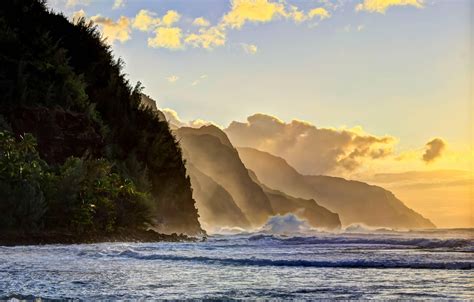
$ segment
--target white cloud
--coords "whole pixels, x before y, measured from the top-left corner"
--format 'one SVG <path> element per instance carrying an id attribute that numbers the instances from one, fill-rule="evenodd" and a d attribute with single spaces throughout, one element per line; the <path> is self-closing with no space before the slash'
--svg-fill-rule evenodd
<path id="1" fill-rule="evenodd" d="M 344 33 L 345 32 L 351 32 L 355 31 L 359 32 L 364 30 L 365 28 L 365 26 L 363 25 L 353 26 L 349 24 L 347 25 L 343 28 Z"/>
<path id="2" fill-rule="evenodd" d="M 241 46 L 245 53 L 248 54 L 253 55 L 257 53 L 258 49 L 256 45 L 251 44 L 241 43 Z"/>
<path id="3" fill-rule="evenodd" d="M 199 84 L 200 82 L 208 77 L 206 74 L 201 75 L 198 79 L 194 80 L 191 84 L 191 86 L 195 86 Z"/>
<path id="4" fill-rule="evenodd" d="M 178 114 L 175 110 L 168 108 L 164 108 L 166 109 L 161 109 L 166 118 L 166 119 L 171 127 L 172 128 L 188 127 L 197 128 L 208 125 L 213 125 L 218 127 L 221 128 L 220 126 L 213 122 L 200 119 L 193 120 L 188 122 L 182 121 Z"/>
<path id="5" fill-rule="evenodd" d="M 166 78 L 166 80 L 170 83 L 174 83 L 179 80 L 179 76 L 175 75 L 172 75 Z"/>
<path id="6" fill-rule="evenodd" d="M 114 2 L 113 9 L 117 9 L 122 8 L 125 6 L 125 0 L 115 0 Z"/>
<path id="7" fill-rule="evenodd" d="M 66 5 L 66 7 L 85 6 L 88 6 L 90 4 L 90 0 L 67 0 Z"/>
<path id="8" fill-rule="evenodd" d="M 196 26 L 202 27 L 206 27 L 210 26 L 210 21 L 209 21 L 206 19 L 202 17 L 201 17 L 194 19 L 194 20 L 192 24 Z"/>

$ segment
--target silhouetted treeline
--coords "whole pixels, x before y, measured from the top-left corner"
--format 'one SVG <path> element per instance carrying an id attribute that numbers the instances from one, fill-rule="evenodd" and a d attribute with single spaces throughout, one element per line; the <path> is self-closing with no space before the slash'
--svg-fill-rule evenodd
<path id="1" fill-rule="evenodd" d="M 64 16 L 49 12 L 44 1 L 34 0 L 1 0 L 0 5 L 0 218 L 0 229 L 48 229 L 63 228 L 80 232 L 87 230 L 112 231 L 118 228 L 141 228 L 150 223 L 162 231 L 196 233 L 201 231 L 188 177 L 182 160 L 181 151 L 166 122 L 160 121 L 155 113 L 140 104 L 141 89 L 140 82 L 133 88 L 122 73 L 123 61 L 114 59 L 110 48 L 93 25 L 82 19 L 73 25 Z"/>

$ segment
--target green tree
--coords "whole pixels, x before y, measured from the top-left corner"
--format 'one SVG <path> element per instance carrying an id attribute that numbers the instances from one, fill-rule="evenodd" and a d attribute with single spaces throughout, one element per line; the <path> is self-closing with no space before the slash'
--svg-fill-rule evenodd
<path id="1" fill-rule="evenodd" d="M 21 137 L 18 141 L 9 133 L 5 131 L 0 131 L 0 229 L 23 229 L 36 230 L 41 228 L 42 224 L 42 219 L 47 210 L 45 198 L 41 188 L 42 181 L 46 175 L 45 169 L 47 166 L 45 162 L 41 160 L 36 150 L 36 143 L 34 137 L 28 134 Z"/>

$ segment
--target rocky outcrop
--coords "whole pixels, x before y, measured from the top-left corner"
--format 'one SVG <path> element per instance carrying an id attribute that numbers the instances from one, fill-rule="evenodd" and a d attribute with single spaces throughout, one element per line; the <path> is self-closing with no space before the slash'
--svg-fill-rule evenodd
<path id="1" fill-rule="evenodd" d="M 164 234 L 156 232 L 152 230 L 121 230 L 116 232 L 107 234 L 101 233 L 87 233 L 80 235 L 59 231 L 37 232 L 29 232 L 25 233 L 15 232 L 0 232 L 0 246 L 36 245 L 53 244 L 86 244 L 106 242 L 172 242 L 197 241 L 198 238 L 175 233 L 169 234 Z"/>

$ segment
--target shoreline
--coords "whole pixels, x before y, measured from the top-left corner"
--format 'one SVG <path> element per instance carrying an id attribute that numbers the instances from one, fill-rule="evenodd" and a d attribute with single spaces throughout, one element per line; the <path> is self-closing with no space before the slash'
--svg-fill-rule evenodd
<path id="1" fill-rule="evenodd" d="M 19 246 L 36 245 L 59 244 L 87 244 L 113 242 L 133 242 L 137 243 L 141 242 L 145 243 L 148 242 L 195 242 L 199 240 L 198 238 L 176 233 L 168 234 L 164 234 L 151 230 L 125 230 L 112 233 L 90 233 L 78 235 L 60 231 L 24 233 L 16 232 L 8 232 L 0 233 L 0 246 Z"/>

